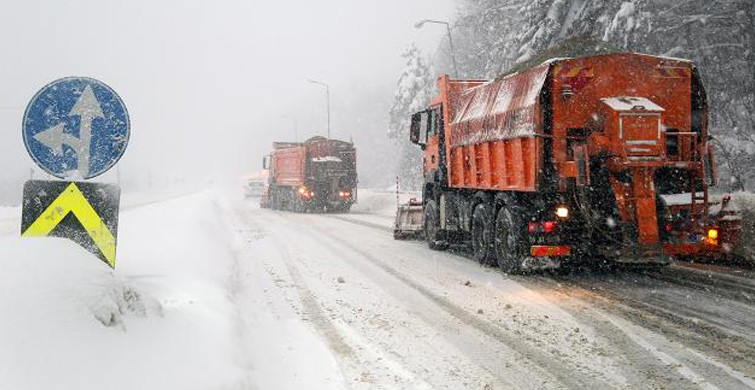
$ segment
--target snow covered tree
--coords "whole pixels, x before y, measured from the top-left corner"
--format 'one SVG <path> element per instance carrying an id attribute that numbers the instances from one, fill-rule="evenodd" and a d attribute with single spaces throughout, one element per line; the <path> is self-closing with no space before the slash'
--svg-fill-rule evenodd
<path id="1" fill-rule="evenodd" d="M 416 46 L 410 45 L 401 56 L 406 60 L 406 65 L 399 79 L 391 108 L 389 113 L 390 117 L 388 133 L 389 137 L 397 140 L 401 146 L 401 152 L 399 157 L 398 172 L 402 187 L 416 189 L 421 187 L 422 179 L 422 170 L 421 165 L 422 157 L 421 150 L 415 145 L 408 142 L 410 118 L 412 114 L 427 107 L 435 91 L 435 77 L 431 68 L 423 59 L 420 51 Z"/>
<path id="2" fill-rule="evenodd" d="M 515 54 L 518 48 L 517 42 L 511 38 L 516 35 L 520 22 L 521 14 L 520 9 L 529 2 L 523 0 L 467 0 L 464 12 L 455 23 L 453 31 L 457 54 L 461 59 L 459 64 L 461 75 L 473 78 L 486 77 L 495 77 L 502 69 L 506 69 L 513 65 L 516 60 Z"/>

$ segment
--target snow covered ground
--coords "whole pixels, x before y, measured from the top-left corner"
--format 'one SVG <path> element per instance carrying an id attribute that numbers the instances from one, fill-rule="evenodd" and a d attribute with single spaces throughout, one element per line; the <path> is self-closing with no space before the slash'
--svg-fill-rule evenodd
<path id="1" fill-rule="evenodd" d="M 0 236 L 0 308 L 4 314 L 0 319 L 0 389 L 341 389 L 366 389 L 672 388 L 755 388 L 753 346 L 755 306 L 747 297 L 657 280 L 657 276 L 613 274 L 574 278 L 540 275 L 513 278 L 454 253 L 430 251 L 422 242 L 393 241 L 390 230 L 396 195 L 380 191 L 360 191 L 360 204 L 348 215 L 297 214 L 259 209 L 255 201 L 223 196 L 213 190 L 165 199 L 142 199 L 124 208 L 121 217 L 117 270 L 113 271 L 70 242 L 56 239 L 20 239 L 15 229 Z M 2 210 L 12 222 L 15 211 Z"/>
<path id="2" fill-rule="evenodd" d="M 248 271 L 238 263 L 245 260 L 238 248 L 243 243 L 231 232 L 215 195 L 205 192 L 127 210 L 121 216 L 117 271 L 113 272 L 75 244 L 59 239 L 21 239 L 15 234 L 0 237 L 0 261 L 4 270 L 0 283 L 0 306 L 4 314 L 0 321 L 0 343 L 5 351 L 0 356 L 0 389 L 197 389 L 300 388 L 306 384 L 336 383 L 340 378 L 339 372 L 326 350 L 288 306 L 264 297 L 264 282 L 240 286 L 241 277 L 263 278 Z M 267 310 L 267 304 L 283 306 L 273 314 Z M 255 318 L 242 317 L 251 312 Z"/>

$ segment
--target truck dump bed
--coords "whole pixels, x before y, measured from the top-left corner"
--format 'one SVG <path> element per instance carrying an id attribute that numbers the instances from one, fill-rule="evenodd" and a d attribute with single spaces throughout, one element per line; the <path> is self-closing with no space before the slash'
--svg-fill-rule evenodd
<path id="1" fill-rule="evenodd" d="M 303 185 L 305 181 L 306 157 L 306 148 L 298 143 L 275 143 L 272 155 L 272 167 L 270 179 L 270 183 L 281 186 L 299 186 Z"/>
<path id="2" fill-rule="evenodd" d="M 679 132 L 696 132 L 703 136 L 702 115 L 698 115 L 700 123 L 693 125 L 691 112 L 693 67 L 690 62 L 632 53 L 623 53 L 572 59 L 553 60 L 520 73 L 515 73 L 463 91 L 458 97 L 448 94 L 452 118 L 447 142 L 450 186 L 458 188 L 537 191 L 544 180 L 563 180 L 574 175 L 575 168 L 571 152 L 574 141 L 592 129 L 602 126 L 599 114 L 605 110 L 606 103 L 602 99 L 626 96 L 646 96 L 664 110 L 663 125 Z M 654 131 L 658 136 L 641 141 L 665 142 L 660 128 L 656 126 Z M 450 80 L 441 78 L 438 84 L 453 84 Z M 555 178 L 547 176 L 544 172 L 555 174 Z M 552 170 L 545 169 L 547 164 L 552 164 Z"/>

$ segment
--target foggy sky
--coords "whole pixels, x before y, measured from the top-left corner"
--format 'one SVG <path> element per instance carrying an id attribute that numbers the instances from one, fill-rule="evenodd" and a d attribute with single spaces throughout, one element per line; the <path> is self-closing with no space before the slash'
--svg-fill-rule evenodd
<path id="1" fill-rule="evenodd" d="M 65 76 L 90 76 L 101 80 L 117 91 L 127 105 L 131 118 L 131 142 L 119 166 L 124 176 L 133 178 L 151 175 L 192 178 L 231 177 L 259 170 L 260 159 L 274 140 L 293 140 L 293 122 L 280 117 L 286 115 L 297 117 L 299 139 L 325 131 L 324 88 L 305 82 L 309 77 L 330 83 L 331 91 L 333 137 L 347 139 L 353 136 L 361 155 L 376 162 L 377 157 L 368 153 L 371 138 L 384 135 L 391 95 L 403 64 L 399 54 L 413 41 L 431 55 L 445 34 L 440 25 L 429 25 L 418 31 L 412 24 L 423 18 L 452 19 L 455 5 L 453 0 L 367 0 L 211 1 L 87 1 L 4 1 L 0 18 L 0 135 L 0 179 L 9 180 L 28 177 L 32 161 L 24 149 L 21 132 L 22 114 L 30 98 L 47 83 Z M 382 138 L 375 145 L 386 144 Z"/>

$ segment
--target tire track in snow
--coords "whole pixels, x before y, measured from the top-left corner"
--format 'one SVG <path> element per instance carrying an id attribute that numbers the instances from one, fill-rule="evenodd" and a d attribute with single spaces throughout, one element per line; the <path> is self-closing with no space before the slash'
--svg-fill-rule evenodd
<path id="1" fill-rule="evenodd" d="M 727 386 L 752 386 L 752 380 L 748 378 L 740 372 L 733 369 L 723 364 L 717 362 L 698 352 L 691 350 L 689 354 L 696 358 L 694 362 L 688 363 L 701 368 L 707 373 L 712 370 L 720 373 L 716 375 L 716 382 L 728 384 Z M 651 326 L 639 319 L 646 318 L 637 314 L 636 308 L 626 307 L 622 305 L 609 304 L 612 312 L 616 313 L 616 306 L 625 308 L 619 312 L 622 316 L 632 320 L 642 327 L 647 328 L 651 331 L 657 331 L 664 335 L 672 329 L 679 329 L 678 324 L 670 324 L 666 323 L 665 327 Z M 685 365 L 676 363 L 672 363 L 677 373 L 682 377 L 688 379 L 688 385 L 699 384 L 704 387 L 714 386 L 705 381 L 702 377 Z M 644 350 L 650 355 L 651 359 L 657 359 L 661 362 L 669 361 L 676 362 L 676 359 L 652 348 L 648 348 L 648 344 L 644 339 L 629 337 L 632 343 Z M 343 221 L 372 228 L 383 229 L 346 218 L 335 218 Z M 520 283 L 527 285 L 532 285 L 532 278 L 538 278 L 536 276 L 517 278 Z M 624 331 L 615 324 L 610 327 L 614 333 L 618 330 L 622 332 Z M 747 345 L 742 348 L 735 349 L 741 351 L 744 349 L 752 351 Z M 647 310 L 653 309 L 651 304 L 647 304 L 648 306 Z M 605 313 L 597 312 L 597 315 L 605 316 Z M 685 338 L 677 338 L 681 342 L 685 342 Z M 728 347 L 720 348 L 722 351 L 728 349 Z M 665 382 L 656 382 L 662 386 Z M 741 364 L 738 364 L 739 368 L 743 368 Z M 600 306 L 605 308 L 605 304 Z M 589 322 L 595 323 L 595 320 Z"/>
<path id="2" fill-rule="evenodd" d="M 755 367 L 755 342 L 745 336 L 752 329 L 751 325 L 732 323 L 730 319 L 723 317 L 715 318 L 708 313 L 707 318 L 702 311 L 688 308 L 687 303 L 676 300 L 668 302 L 660 298 L 646 300 L 640 299 L 615 291 L 617 287 L 603 283 L 596 289 L 592 282 L 573 277 L 564 280 L 594 294 L 599 294 L 615 302 L 622 302 L 623 305 L 608 304 L 602 303 L 602 307 L 622 316 L 647 329 L 669 335 L 681 342 L 692 345 L 703 350 L 713 351 L 718 358 L 731 364 L 736 370 L 750 372 L 748 368 Z M 721 295 L 745 303 L 751 303 L 751 284 L 739 277 L 718 274 L 712 277 L 713 281 L 705 282 L 698 278 L 688 281 L 683 279 L 692 272 L 688 267 L 677 266 L 662 271 L 664 276 L 645 274 L 649 278 L 669 282 L 684 288 L 711 293 L 712 289 Z M 335 218 L 346 222 L 384 231 L 386 227 L 346 218 Z M 538 276 L 530 275 L 516 278 L 520 283 L 532 286 L 532 280 Z M 619 276 L 624 279 L 636 276 L 630 272 Z M 741 375 L 732 370 L 734 378 Z M 622 311 L 615 310 L 623 307 Z"/>
<path id="3" fill-rule="evenodd" d="M 718 334 L 715 328 L 708 328 L 691 322 L 677 313 L 633 297 L 605 290 L 603 285 L 596 287 L 593 283 L 575 282 L 571 279 L 555 279 L 543 276 L 520 277 L 522 283 L 528 284 L 534 289 L 543 288 L 585 304 L 578 304 L 579 308 L 587 307 L 594 317 L 608 318 L 615 329 L 619 330 L 656 357 L 660 358 L 656 348 L 649 349 L 643 338 L 627 331 L 628 325 L 623 325 L 607 316 L 607 312 L 618 316 L 651 334 L 656 334 L 665 339 L 676 343 L 683 348 L 676 351 L 676 356 L 663 357 L 667 360 L 684 361 L 684 364 L 674 363 L 672 368 L 679 369 L 681 374 L 694 382 L 699 381 L 699 376 L 696 372 L 688 375 L 689 367 L 694 367 L 696 371 L 706 372 L 712 381 L 725 384 L 724 388 L 755 388 L 755 382 L 750 378 L 753 374 L 752 356 L 755 352 L 747 341 L 744 345 L 727 341 L 730 336 Z M 725 364 L 711 358 L 698 351 L 707 351 Z"/>
<path id="4" fill-rule="evenodd" d="M 382 225 L 372 222 L 360 220 L 343 216 L 327 215 L 327 217 L 343 221 L 354 224 L 384 231 L 393 234 L 393 229 L 387 226 Z"/>
<path id="5" fill-rule="evenodd" d="M 302 300 L 300 288 L 278 276 L 288 271 L 280 259 L 276 242 L 261 227 L 249 222 L 250 211 L 245 209 L 225 209 L 225 215 L 230 222 L 229 231 L 234 232 L 231 247 L 235 260 L 230 272 L 227 288 L 230 300 L 234 303 L 236 314 L 234 330 L 238 338 L 238 365 L 245 370 L 245 377 L 232 388 L 348 388 L 336 355 L 327 337 L 322 337 L 312 314 L 311 307 Z"/>
<path id="6" fill-rule="evenodd" d="M 517 352 L 522 356 L 552 375 L 563 385 L 568 388 L 609 388 L 614 386 L 604 381 L 596 378 L 575 377 L 573 368 L 562 364 L 535 348 L 528 345 L 493 323 L 483 319 L 464 308 L 453 303 L 448 299 L 433 292 L 408 277 L 378 258 L 336 235 L 325 230 L 319 230 L 347 248 L 365 258 L 388 274 L 399 280 L 423 296 L 460 321 L 497 340 Z"/>
<path id="7" fill-rule="evenodd" d="M 703 291 L 708 292 L 749 304 L 755 303 L 755 282 L 751 279 L 735 276 L 713 271 L 704 271 L 676 264 L 672 264 L 669 268 L 645 273 L 648 277 L 683 286 L 690 287 Z"/>
<path id="8" fill-rule="evenodd" d="M 755 341 L 752 337 L 755 333 L 755 324 L 750 320 L 755 314 L 755 307 L 727 297 L 715 296 L 706 291 L 674 284 L 661 284 L 651 280 L 636 279 L 636 275 L 590 275 L 582 277 L 572 275 L 558 276 L 554 278 L 540 277 L 539 282 L 549 284 L 551 280 L 588 292 L 585 297 L 600 296 L 619 305 L 613 307 L 624 307 L 627 314 L 644 323 L 647 329 L 649 324 L 656 330 L 661 329 L 666 333 L 677 334 L 680 341 L 691 341 L 690 336 L 701 346 L 733 361 L 745 360 L 755 367 Z M 607 304 L 596 299 L 596 303 Z M 653 317 L 660 322 L 650 321 Z"/>
<path id="9" fill-rule="evenodd" d="M 318 302 L 317 296 L 308 285 L 302 274 L 301 266 L 305 266 L 304 259 L 295 259 L 288 245 L 284 241 L 278 229 L 269 229 L 275 224 L 266 224 L 256 225 L 261 229 L 266 231 L 273 244 L 276 248 L 298 294 L 305 317 L 325 339 L 325 341 L 341 362 L 341 370 L 345 378 L 353 377 L 352 387 L 383 388 L 395 388 L 397 384 L 402 383 L 406 387 L 419 390 L 428 390 L 433 388 L 423 380 L 391 359 L 365 340 L 348 324 L 337 318 L 331 318 L 324 312 L 325 307 Z M 389 376 L 385 375 L 385 371 L 389 372 Z"/>
<path id="10" fill-rule="evenodd" d="M 281 257 L 281 259 L 287 270 L 292 281 L 298 292 L 301 303 L 305 314 L 310 321 L 323 336 L 331 349 L 343 357 L 349 358 L 354 355 L 354 351 L 343 339 L 340 335 L 337 329 L 327 316 L 323 312 L 311 290 L 309 289 L 298 268 L 295 264 L 287 247 L 277 235 L 264 227 L 259 227 L 267 231 Z"/>
<path id="11" fill-rule="evenodd" d="M 465 360 L 453 360 L 453 354 L 434 355 L 421 359 L 424 363 L 419 366 L 414 365 L 413 375 L 423 375 L 425 381 L 433 382 L 429 377 L 441 377 L 439 387 L 449 387 L 448 380 L 455 384 L 450 388 L 458 388 L 462 383 L 465 388 L 540 388 L 544 389 L 565 388 L 548 372 L 543 371 L 527 362 L 522 364 L 515 360 L 526 360 L 526 358 L 515 359 L 511 356 L 517 352 L 504 345 L 498 345 L 494 348 L 480 348 L 488 335 L 480 335 L 474 330 L 455 326 L 459 319 L 441 310 L 436 310 L 431 302 L 401 281 L 385 273 L 368 259 L 357 259 L 350 255 L 345 256 L 344 247 L 328 242 L 328 237 L 323 235 L 319 229 L 309 228 L 308 238 L 317 243 L 319 253 L 321 248 L 326 249 L 337 261 L 347 263 L 348 269 L 343 269 L 339 272 L 356 272 L 385 293 L 397 300 L 402 310 L 413 317 L 409 323 L 419 320 L 423 323 L 420 327 L 404 328 L 409 325 L 399 318 L 388 315 L 392 321 L 398 321 L 403 330 L 411 329 L 411 334 L 425 334 L 410 340 L 425 343 L 436 344 L 433 339 L 440 336 L 442 345 L 450 345 L 462 351 Z M 381 344 L 387 353 L 403 360 L 407 356 L 397 352 L 405 348 L 397 348 L 396 342 L 402 339 L 390 337 L 387 344 Z M 438 349 L 433 347 L 415 346 L 409 344 L 409 360 L 418 359 L 416 349 Z M 441 358 L 441 365 L 436 360 L 435 371 L 427 371 L 426 362 Z M 486 376 L 468 377 L 475 369 L 484 372 Z M 281 230 L 280 220 L 267 224 L 276 227 L 276 232 Z M 296 234 L 301 234 L 301 229 L 309 223 L 297 223 Z M 296 214 L 274 213 L 282 219 Z M 493 354 L 493 349 L 497 350 L 504 349 L 506 354 Z M 375 303 L 381 302 L 379 295 L 369 300 Z M 497 378 L 494 382 L 485 382 L 484 377 Z M 474 366 L 474 370 L 466 366 L 467 358 Z M 518 371 L 511 366 L 520 366 Z M 409 388 L 417 388 L 414 383 Z M 302 244 L 300 239 L 296 244 Z M 491 363 L 495 368 L 490 369 Z"/>

